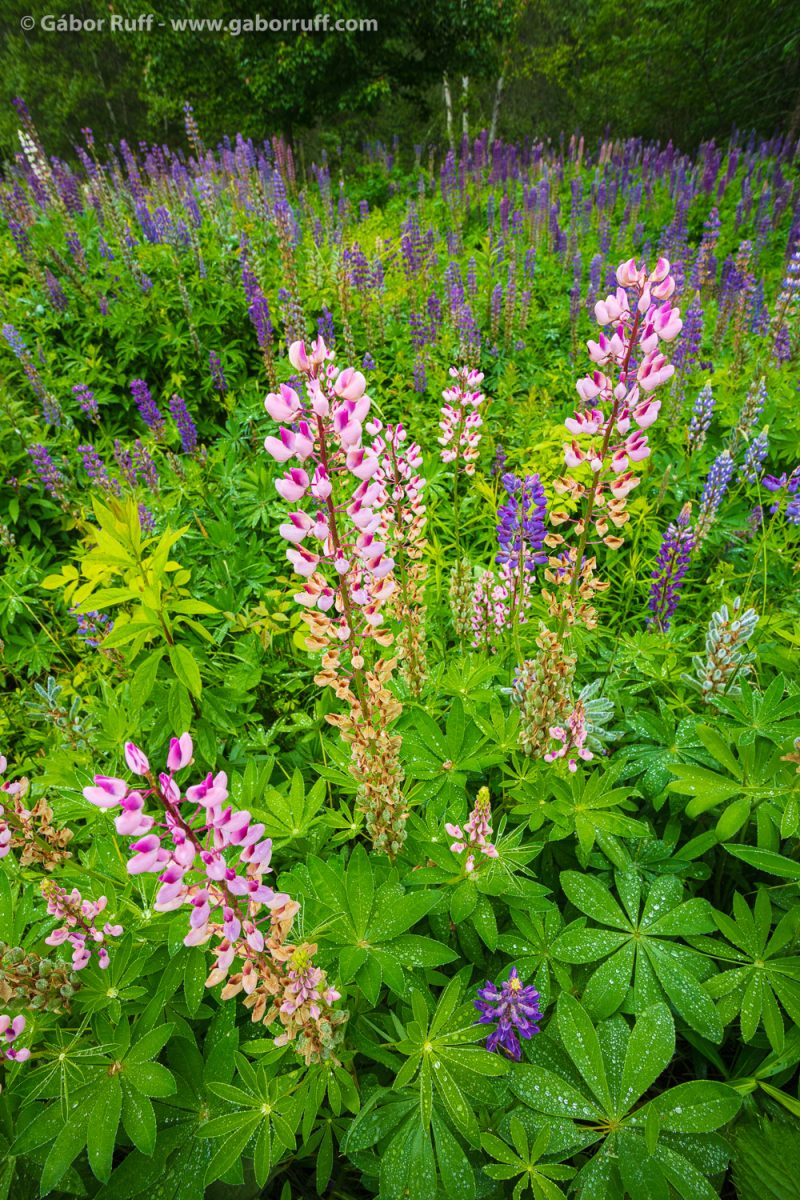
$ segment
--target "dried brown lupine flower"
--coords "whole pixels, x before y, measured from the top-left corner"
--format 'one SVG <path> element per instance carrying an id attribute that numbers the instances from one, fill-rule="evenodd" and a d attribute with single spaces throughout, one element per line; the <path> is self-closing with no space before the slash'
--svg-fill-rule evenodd
<path id="1" fill-rule="evenodd" d="M 547 603 L 550 614 L 558 619 L 564 631 L 576 624 L 583 624 L 588 630 L 597 626 L 597 614 L 593 602 L 595 595 L 608 589 L 610 583 L 598 579 L 595 574 L 596 558 L 592 556 L 583 559 L 580 570 L 576 572 L 576 548 L 569 548 L 561 556 L 549 558 L 544 574 L 548 582 L 557 585 L 558 591 L 542 590 L 543 597 Z"/>
<path id="2" fill-rule="evenodd" d="M 216 948 L 217 964 L 206 981 L 206 986 L 213 986 L 227 979 L 222 995 L 223 1001 L 245 992 L 244 1006 L 250 1010 L 252 1021 L 270 1025 L 279 1020 L 284 1030 L 275 1038 L 276 1046 L 291 1043 L 307 1064 L 336 1059 L 336 1050 L 342 1039 L 348 1012 L 332 1008 L 341 995 L 328 982 L 326 973 L 312 962 L 318 946 L 309 943 L 291 944 L 286 941 L 299 908 L 295 901 L 287 901 L 282 907 L 272 910 L 270 918 L 270 932 L 262 950 L 249 949 L 241 970 L 228 978 L 228 970 L 233 958 L 232 946 L 223 939 Z"/>
<path id="3" fill-rule="evenodd" d="M 5 1006 L 10 1003 L 29 1009 L 56 1013 L 69 1012 L 71 999 L 80 986 L 79 976 L 67 964 L 0 942 L 0 1005 Z"/>
<path id="4" fill-rule="evenodd" d="M 449 595 L 451 616 L 456 635 L 461 642 L 471 638 L 472 626 L 472 611 L 473 583 L 471 567 L 468 560 L 465 558 L 460 560 L 452 570 L 450 578 Z"/>
<path id="5" fill-rule="evenodd" d="M 15 781 L 5 783 L 0 790 L 0 800 L 5 801 L 7 796 L 13 801 L 13 809 L 6 803 L 0 803 L 0 830 L 3 834 L 2 841 L 5 854 L 9 850 L 18 851 L 20 866 L 40 865 L 48 873 L 72 856 L 66 848 L 74 833 L 67 828 L 59 829 L 53 825 L 53 812 L 45 797 L 40 797 L 30 809 L 26 808 L 24 801 L 29 789 L 29 781 L 25 776 Z"/>
<path id="6" fill-rule="evenodd" d="M 339 698 L 347 700 L 350 710 L 342 714 L 328 714 L 325 719 L 340 730 L 341 737 L 351 745 L 351 773 L 359 785 L 357 800 L 358 808 L 365 814 L 367 829 L 375 849 L 393 859 L 400 851 L 405 840 L 405 827 L 407 812 L 402 792 L 403 773 L 399 760 L 401 737 L 391 733 L 391 726 L 401 712 L 401 705 L 388 689 L 397 659 L 378 661 L 373 670 L 364 672 L 365 696 L 363 702 L 337 677 Z M 327 672 L 322 672 L 316 678 L 317 683 L 327 682 Z M 333 657 L 335 650 L 324 657 L 323 665 Z"/>
<path id="7" fill-rule="evenodd" d="M 533 658 L 522 663 L 517 672 L 512 689 L 512 698 L 520 709 L 520 725 L 519 734 L 520 746 L 527 755 L 542 756 L 551 743 L 550 727 L 563 725 L 572 709 L 571 695 L 577 656 L 567 654 L 560 639 L 542 623 L 536 640 L 537 650 Z"/>

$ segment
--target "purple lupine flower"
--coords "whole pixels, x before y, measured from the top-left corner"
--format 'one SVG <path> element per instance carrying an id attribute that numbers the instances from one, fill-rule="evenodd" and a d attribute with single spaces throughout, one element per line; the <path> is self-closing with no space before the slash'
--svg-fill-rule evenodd
<path id="1" fill-rule="evenodd" d="M 107 614 L 96 611 L 81 613 L 78 608 L 72 607 L 68 611 L 75 619 L 77 628 L 76 632 L 78 637 L 82 638 L 89 647 L 96 649 L 101 643 L 105 635 L 113 631 L 114 623 Z"/>
<path id="2" fill-rule="evenodd" d="M 489 981 L 479 992 L 474 1004 L 480 1014 L 479 1023 L 486 1024 L 497 1023 L 497 1027 L 488 1036 L 486 1042 L 487 1050 L 505 1054 L 518 1062 L 522 1056 L 520 1038 L 527 1040 L 539 1032 L 539 1022 L 542 1018 L 539 1002 L 539 992 L 531 985 L 522 985 L 516 967 L 512 967 L 508 979 L 497 985 Z"/>
<path id="3" fill-rule="evenodd" d="M 784 323 L 780 327 L 777 332 L 773 345 L 773 356 L 777 366 L 781 366 L 791 359 L 791 339 L 788 325 Z"/>
<path id="4" fill-rule="evenodd" d="M 153 513 L 147 508 L 145 504 L 140 502 L 138 508 L 140 527 L 143 533 L 150 534 L 154 534 L 156 530 L 156 522 Z"/>
<path id="5" fill-rule="evenodd" d="M 750 443 L 746 450 L 743 463 L 739 469 L 740 479 L 752 484 L 757 484 L 763 472 L 763 465 L 768 453 L 768 427 L 765 427 Z"/>
<path id="6" fill-rule="evenodd" d="M 706 384 L 698 395 L 693 406 L 691 419 L 688 429 L 688 446 L 689 454 L 697 451 L 704 445 L 715 407 L 715 398 L 710 384 Z"/>
<path id="7" fill-rule="evenodd" d="M 696 537 L 698 546 L 708 533 L 716 517 L 717 511 L 727 491 L 735 469 L 734 460 L 729 450 L 725 449 L 717 457 L 710 468 L 702 494 L 696 527 Z"/>
<path id="8" fill-rule="evenodd" d="M 652 583 L 648 604 L 651 614 L 647 621 L 647 626 L 666 633 L 678 602 L 680 589 L 689 564 L 696 540 L 690 525 L 691 505 L 686 503 L 676 521 L 669 524 L 663 538 L 656 565 L 652 573 Z"/>
<path id="9" fill-rule="evenodd" d="M 4 324 L 2 327 L 2 334 L 15 356 L 21 359 L 27 352 L 27 348 L 20 335 L 14 326 L 10 324 Z"/>
<path id="10" fill-rule="evenodd" d="M 129 386 L 143 421 L 152 431 L 156 437 L 162 437 L 165 431 L 165 420 L 152 397 L 147 384 L 143 379 L 134 379 Z"/>
<path id="11" fill-rule="evenodd" d="M 508 457 L 502 444 L 498 443 L 496 447 L 495 456 L 490 471 L 490 476 L 495 477 L 504 473 L 507 460 Z"/>
<path id="12" fill-rule="evenodd" d="M 60 499 L 65 481 L 63 475 L 55 465 L 49 452 L 44 444 L 36 443 L 28 447 L 27 452 L 33 460 L 34 467 L 46 491 L 56 499 Z"/>
<path id="13" fill-rule="evenodd" d="M 95 423 L 99 423 L 99 416 L 98 405 L 93 393 L 85 384 L 77 384 L 72 387 L 72 392 L 76 397 L 82 411 Z"/>
<path id="14" fill-rule="evenodd" d="M 271 322 L 269 305 L 265 295 L 257 290 L 248 309 L 248 315 L 256 333 L 259 346 L 262 350 L 271 342 L 273 335 L 273 327 Z"/>
<path id="15" fill-rule="evenodd" d="M 49 268 L 45 268 L 45 279 L 53 308 L 58 312 L 64 312 L 68 305 L 67 299 L 59 281 Z"/>
<path id="16" fill-rule="evenodd" d="M 140 477 L 143 484 L 155 493 L 159 490 L 159 480 L 156 465 L 151 455 L 140 439 L 137 439 L 133 446 L 131 460 L 136 477 Z"/>
<path id="17" fill-rule="evenodd" d="M 181 439 L 181 448 L 183 453 L 192 454 L 196 451 L 198 442 L 196 427 L 189 413 L 184 400 L 177 394 L 173 394 L 169 404 L 170 413 L 177 428 Z"/>
<path id="18" fill-rule="evenodd" d="M 213 386 L 220 394 L 224 394 L 227 390 L 227 384 L 219 355 L 213 349 L 209 354 L 209 366 L 211 374 Z"/>
<path id="19" fill-rule="evenodd" d="M 365 354 L 361 364 L 362 371 L 374 371 L 376 368 L 375 360 L 368 350 Z"/>
<path id="20" fill-rule="evenodd" d="M 413 379 L 415 391 L 419 393 L 424 393 L 428 387 L 427 372 L 424 360 L 419 357 L 415 361 L 413 371 Z"/>
<path id="21" fill-rule="evenodd" d="M 329 348 L 335 347 L 335 334 L 333 318 L 332 314 L 326 306 L 323 306 L 322 313 L 317 322 L 318 334 Z"/>
<path id="22" fill-rule="evenodd" d="M 495 560 L 498 565 L 521 566 L 529 572 L 535 571 L 535 565 L 547 562 L 547 554 L 541 552 L 546 534 L 545 525 L 547 506 L 545 491 L 538 474 L 529 475 L 523 480 L 510 472 L 502 476 L 503 486 L 508 496 L 508 501 L 498 509 L 497 535 L 500 548 Z"/>
<path id="23" fill-rule="evenodd" d="M 119 493 L 119 485 L 110 478 L 106 465 L 91 443 L 78 445 L 77 450 L 82 457 L 82 464 L 91 481 L 105 491 Z"/>

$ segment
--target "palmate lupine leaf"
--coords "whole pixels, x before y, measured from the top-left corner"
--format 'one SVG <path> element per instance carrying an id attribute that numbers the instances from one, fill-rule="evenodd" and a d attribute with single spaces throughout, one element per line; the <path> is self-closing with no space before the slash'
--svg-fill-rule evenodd
<path id="1" fill-rule="evenodd" d="M 731 1120 L 741 1105 L 741 1097 L 728 1085 L 703 1080 L 676 1086 L 642 1103 L 643 1098 L 668 1066 L 676 1049 L 674 1025 L 669 1009 L 660 1002 L 640 1012 L 632 1030 L 620 1015 L 595 1028 L 583 1006 L 568 993 L 560 994 L 555 1029 L 530 1043 L 529 1062 L 518 1067 L 511 1080 L 511 1091 L 537 1113 L 574 1124 L 576 1142 L 595 1149 L 570 1186 L 581 1196 L 602 1200 L 622 1200 L 625 1196 L 669 1199 L 671 1186 L 685 1200 L 711 1200 L 716 1194 L 706 1177 L 725 1168 L 728 1148 L 712 1132 Z"/>
<path id="2" fill-rule="evenodd" d="M 705 987 L 711 997 L 718 1001 L 718 1010 L 724 1023 L 728 1024 L 738 1013 L 742 1038 L 750 1043 L 762 1026 L 774 1051 L 778 1053 L 783 1049 L 785 1032 L 781 1006 L 795 1025 L 800 1026 L 800 956 L 782 953 L 795 942 L 800 924 L 800 912 L 794 907 L 783 915 L 773 930 L 773 910 L 767 891 L 763 888 L 758 891 L 752 910 L 737 892 L 733 898 L 733 917 L 715 911 L 714 916 L 719 932 L 727 939 L 727 943 L 701 937 L 689 939 L 692 945 L 729 967 L 707 981 Z"/>
<path id="3" fill-rule="evenodd" d="M 675 876 L 663 876 L 652 883 L 643 898 L 641 878 L 633 871 L 615 873 L 615 883 L 622 907 L 597 877 L 570 871 L 561 872 L 562 889 L 574 906 L 604 928 L 586 925 L 582 918 L 570 924 L 558 938 L 553 948 L 562 961 L 585 965 L 603 960 L 590 976 L 584 990 L 584 1002 L 594 1016 L 607 1017 L 618 1010 L 632 986 L 637 1011 L 658 1000 L 667 1001 L 690 1027 L 715 1043 L 721 1041 L 723 1026 L 713 1002 L 700 981 L 709 970 L 698 953 L 672 939 L 713 932 L 715 924 L 710 904 L 701 898 L 684 900 L 684 887 Z"/>

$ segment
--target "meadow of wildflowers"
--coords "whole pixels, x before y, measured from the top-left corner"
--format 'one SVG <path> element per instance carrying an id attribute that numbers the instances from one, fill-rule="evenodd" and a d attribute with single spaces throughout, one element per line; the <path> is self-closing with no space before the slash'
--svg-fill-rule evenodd
<path id="1" fill-rule="evenodd" d="M 354 166 L 307 160 L 281 139 L 208 144 L 189 109 L 186 146 L 98 146 L 87 128 L 70 164 L 49 155 L 20 100 L 21 151 L 0 180 L 0 673 L 0 1197 L 329 1197 L 644 1200 L 796 1197 L 800 1139 L 800 676 L 800 142 L 740 135 L 692 154 L 635 140 L 511 144 L 464 138 L 457 151 L 369 144 Z"/>

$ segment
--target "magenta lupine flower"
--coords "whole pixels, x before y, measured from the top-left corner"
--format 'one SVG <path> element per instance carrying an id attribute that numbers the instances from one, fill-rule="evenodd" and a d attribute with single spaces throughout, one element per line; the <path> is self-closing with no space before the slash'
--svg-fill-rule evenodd
<path id="1" fill-rule="evenodd" d="M 459 824 L 445 823 L 445 831 L 456 840 L 450 846 L 450 850 L 457 855 L 468 851 L 464 866 L 465 872 L 469 874 L 475 870 L 475 853 L 479 852 L 491 859 L 498 858 L 498 852 L 492 841 L 491 806 L 488 788 L 484 787 L 479 790 L 472 810 L 463 830 Z"/>
<path id="2" fill-rule="evenodd" d="M 565 726 L 551 726 L 549 730 L 550 737 L 556 742 L 556 746 L 544 755 L 544 761 L 550 763 L 562 758 L 566 759 L 570 773 L 575 773 L 578 765 L 575 756 L 585 761 L 591 761 L 594 756 L 585 744 L 588 736 L 585 707 L 582 701 L 578 701 L 566 719 Z"/>
<path id="3" fill-rule="evenodd" d="M 379 477 L 381 466 L 378 449 L 363 442 L 364 430 L 378 432 L 379 424 L 367 425 L 371 404 L 363 374 L 350 366 L 340 371 L 332 364 L 333 353 L 319 337 L 308 350 L 303 340 L 293 343 L 288 353 L 293 368 L 306 377 L 304 393 L 284 384 L 265 398 L 265 410 L 275 421 L 287 423 L 264 441 L 265 450 L 279 463 L 299 462 L 274 482 L 279 495 L 291 504 L 303 500 L 307 506 L 291 511 L 279 531 L 289 544 L 286 554 L 295 572 L 305 581 L 294 599 L 305 608 L 329 614 L 343 646 L 355 637 L 379 637 L 383 619 L 380 609 L 396 588 L 391 576 L 395 564 L 380 533 L 380 508 L 387 498 Z M 349 623 L 358 616 L 358 630 Z"/>
<path id="4" fill-rule="evenodd" d="M 4 1057 L 8 1060 L 19 1062 L 25 1062 L 30 1056 L 31 1050 L 26 1047 L 14 1048 L 13 1042 L 24 1032 L 26 1025 L 26 1017 L 20 1014 L 13 1018 L 7 1014 L 0 1014 L 0 1045 Z"/>
<path id="5" fill-rule="evenodd" d="M 686 503 L 676 521 L 667 526 L 652 577 L 653 581 L 648 604 L 651 614 L 647 622 L 648 627 L 664 632 L 669 628 L 670 622 L 678 603 L 680 589 L 689 566 L 691 555 L 696 543 L 695 535 L 690 525 L 691 505 Z"/>
<path id="6" fill-rule="evenodd" d="M 516 968 L 512 966 L 508 979 L 497 985 L 489 981 L 478 992 L 474 1005 L 480 1014 L 479 1024 L 496 1024 L 496 1028 L 486 1038 L 486 1048 L 491 1051 L 504 1054 L 518 1062 L 522 1056 L 520 1039 L 527 1040 L 540 1032 L 539 1025 L 542 1015 L 539 1005 L 539 992 L 531 985 L 523 985 Z"/>
<path id="7" fill-rule="evenodd" d="M 228 804 L 227 774 L 208 775 L 182 792 L 174 776 L 192 763 L 193 743 L 188 733 L 171 740 L 165 771 L 156 776 L 146 755 L 133 742 L 125 743 L 125 759 L 130 771 L 143 781 L 132 788 L 122 779 L 95 775 L 94 785 L 84 789 L 84 797 L 97 807 L 122 809 L 114 821 L 118 835 L 132 838 L 128 874 L 156 873 L 161 884 L 154 903 L 155 911 L 164 912 L 186 906 L 190 908 L 189 929 L 183 943 L 189 946 L 203 945 L 216 933 L 235 945 L 241 936 L 255 952 L 264 949 L 264 938 L 254 919 L 261 907 L 280 908 L 289 898 L 264 885 L 262 875 L 270 870 L 272 840 L 263 838 L 264 824 L 253 822 L 248 810 L 234 811 Z M 144 809 L 149 797 L 158 798 L 160 825 Z"/>
<path id="8" fill-rule="evenodd" d="M 165 420 L 153 398 L 146 382 L 141 379 L 134 379 L 129 386 L 143 421 L 152 431 L 156 437 L 162 436 L 165 430 Z"/>
<path id="9" fill-rule="evenodd" d="M 440 428 L 442 433 L 438 440 L 442 447 L 441 458 L 444 463 L 454 463 L 456 472 L 461 468 L 468 475 L 474 475 L 476 462 L 479 455 L 480 431 L 484 420 L 478 410 L 485 398 L 479 387 L 484 377 L 482 372 L 466 367 L 459 368 L 451 367 L 449 373 L 456 382 L 441 394 L 445 402 L 441 410 Z"/>
<path id="10" fill-rule="evenodd" d="M 89 964 L 93 947 L 97 948 L 98 964 L 102 970 L 109 966 L 109 956 L 104 942 L 106 937 L 120 937 L 124 927 L 106 922 L 101 929 L 96 929 L 96 919 L 105 909 L 108 902 L 105 896 L 99 897 L 97 901 L 84 900 L 76 887 L 71 893 L 48 879 L 42 886 L 42 891 L 47 901 L 47 912 L 65 921 L 63 925 L 53 930 L 45 940 L 46 944 L 56 947 L 68 941 L 72 948 L 72 964 L 75 971 L 81 970 Z"/>

